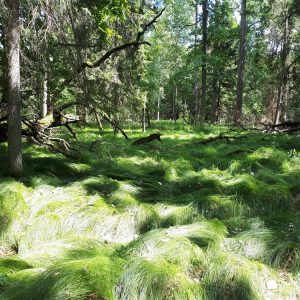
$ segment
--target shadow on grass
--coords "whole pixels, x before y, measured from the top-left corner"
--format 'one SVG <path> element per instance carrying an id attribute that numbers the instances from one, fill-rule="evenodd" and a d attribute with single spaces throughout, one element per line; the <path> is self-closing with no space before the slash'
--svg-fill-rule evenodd
<path id="1" fill-rule="evenodd" d="M 25 174 L 21 180 L 27 187 L 35 187 L 42 184 L 48 184 L 56 187 L 77 184 L 83 187 L 88 195 L 98 194 L 106 198 L 115 192 L 120 191 L 120 183 L 127 183 L 136 188 L 134 199 L 140 203 L 179 205 L 195 204 L 200 214 L 207 218 L 217 218 L 224 221 L 230 230 L 232 236 L 244 229 L 242 224 L 246 218 L 260 218 L 267 229 L 273 231 L 273 242 L 268 244 L 269 250 L 273 248 L 276 240 L 284 241 L 283 246 L 278 248 L 277 254 L 271 258 L 270 264 L 281 266 L 287 261 L 299 261 L 297 233 L 299 225 L 295 226 L 293 210 L 299 209 L 300 177 L 299 163 L 300 140 L 296 137 L 283 135 L 269 136 L 248 132 L 243 135 L 247 138 L 228 143 L 224 141 L 218 141 L 203 145 L 195 142 L 217 134 L 223 129 L 212 127 L 198 128 L 194 130 L 187 126 L 177 125 L 176 133 L 167 121 L 154 126 L 149 133 L 159 130 L 163 133 L 163 142 L 134 147 L 120 136 L 113 137 L 109 131 L 99 138 L 97 129 L 89 128 L 79 134 L 79 142 L 82 147 L 80 159 L 72 159 L 49 153 L 45 150 L 28 144 L 24 145 Z M 5 164 L 6 150 L 5 145 L 1 145 L 0 157 L 1 175 L 6 177 Z M 93 152 L 87 150 L 95 138 L 101 139 Z M 287 233 L 287 223 L 294 226 L 293 232 Z M 135 138 L 142 136 L 134 129 L 131 134 Z M 285 213 L 285 218 L 278 218 L 279 213 Z M 298 268 L 298 262 L 292 266 Z"/>

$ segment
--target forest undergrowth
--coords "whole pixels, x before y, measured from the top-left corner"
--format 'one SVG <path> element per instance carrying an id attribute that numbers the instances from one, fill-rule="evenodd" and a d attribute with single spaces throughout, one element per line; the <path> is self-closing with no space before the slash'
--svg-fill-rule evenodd
<path id="1" fill-rule="evenodd" d="M 67 158 L 59 154 L 51 154 L 45 149 L 29 144 L 24 145 L 25 172 L 22 178 L 15 180 L 7 176 L 6 161 L 6 144 L 0 144 L 0 300 L 75 300 L 118 299 L 122 300 L 203 299 L 300 299 L 300 135 L 272 134 L 268 135 L 253 131 L 231 131 L 227 127 L 210 126 L 194 128 L 186 124 L 161 121 L 148 129 L 147 134 L 158 132 L 162 133 L 162 143 L 156 142 L 135 146 L 131 143 L 137 138 L 144 136 L 138 128 L 127 126 L 126 130 L 131 139 L 128 143 L 121 135 L 114 137 L 110 129 L 103 130 L 101 137 L 96 127 L 88 127 L 78 131 L 79 158 Z M 220 134 L 246 138 L 227 140 L 218 140 L 203 144 L 199 142 Z"/>

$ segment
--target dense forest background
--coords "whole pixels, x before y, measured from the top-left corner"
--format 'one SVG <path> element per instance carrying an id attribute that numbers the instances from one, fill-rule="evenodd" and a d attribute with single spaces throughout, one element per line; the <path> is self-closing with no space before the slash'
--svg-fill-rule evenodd
<path id="1" fill-rule="evenodd" d="M 67 0 L 0 0 L 0 300 L 223 300 L 300 299 L 300 13 L 300 0 Z"/>
<path id="2" fill-rule="evenodd" d="M 101 114 L 106 114 L 120 124 L 126 120 L 141 121 L 144 108 L 149 117 L 176 120 L 181 117 L 194 124 L 203 122 L 220 123 L 240 122 L 249 124 L 261 122 L 274 124 L 285 121 L 296 121 L 299 117 L 299 2 L 286 0 L 274 1 L 214 1 L 118 1 L 22 1 L 20 6 L 21 26 L 21 86 L 22 114 L 32 118 L 45 117 L 48 112 L 69 102 L 73 114 L 76 106 L 76 113 L 83 123 L 93 110 Z M 4 26 L 8 12 L 2 4 L 0 26 L 1 87 L 0 94 L 2 108 L 7 102 L 6 87 L 7 61 L 5 57 L 5 35 Z M 98 62 L 102 55 L 118 46 L 137 41 L 144 43 L 117 50 L 108 59 Z M 143 27 L 165 7 L 166 9 L 155 24 L 143 31 Z"/>

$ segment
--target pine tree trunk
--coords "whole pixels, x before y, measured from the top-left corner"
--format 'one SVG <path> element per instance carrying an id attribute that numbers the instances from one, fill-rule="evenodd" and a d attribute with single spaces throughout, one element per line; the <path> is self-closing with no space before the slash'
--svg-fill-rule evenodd
<path id="1" fill-rule="evenodd" d="M 281 59 L 281 73 L 279 82 L 278 87 L 278 95 L 275 114 L 274 121 L 274 125 L 277 125 L 280 121 L 281 116 L 282 114 L 285 119 L 286 113 L 286 109 L 287 108 L 283 107 L 287 105 L 288 95 L 288 80 L 289 74 L 288 59 L 290 51 L 290 36 L 289 19 L 290 18 L 286 17 L 283 40 L 284 39 L 282 48 Z"/>
<path id="2" fill-rule="evenodd" d="M 201 96 L 200 117 L 200 121 L 201 123 L 205 122 L 206 112 L 206 101 L 207 81 L 207 64 L 206 60 L 207 50 L 207 30 L 208 10 L 207 8 L 208 2 L 207 0 L 203 0 L 202 8 L 203 12 L 202 21 L 202 32 L 203 36 L 202 45 L 202 53 L 203 57 L 202 70 L 202 92 Z"/>
<path id="3" fill-rule="evenodd" d="M 199 102 L 199 76 L 197 68 L 196 70 L 194 86 L 194 117 L 194 122 L 195 124 L 199 122 L 200 116 L 200 108 L 201 104 Z M 198 0 L 196 0 L 195 3 L 195 25 L 194 32 L 195 30 L 194 39 L 194 45 L 196 51 L 198 44 L 198 33 L 199 25 L 198 27 L 199 11 L 199 5 Z"/>
<path id="4" fill-rule="evenodd" d="M 217 75 L 216 74 L 216 70 L 213 72 L 215 72 L 212 85 L 213 91 L 213 93 L 211 105 L 211 115 L 210 117 L 211 123 L 216 123 L 217 119 L 217 115 L 218 101 L 219 92 Z"/>
<path id="5" fill-rule="evenodd" d="M 161 97 L 160 92 L 158 96 L 157 107 L 157 121 L 160 121 L 160 100 L 161 102 L 160 97 Z"/>
<path id="6" fill-rule="evenodd" d="M 8 144 L 9 166 L 10 174 L 14 176 L 20 176 L 23 170 L 22 159 L 22 128 L 20 106 L 20 29 L 19 10 L 20 4 L 19 0 L 10 0 L 6 1 L 8 10 L 7 43 L 7 51 L 8 73 Z"/>
<path id="7" fill-rule="evenodd" d="M 142 123 L 142 132 L 145 132 L 146 130 L 146 105 L 145 102 L 143 108 Z"/>
<path id="8" fill-rule="evenodd" d="M 243 98 L 244 82 L 244 70 L 245 64 L 246 50 L 246 46 L 247 24 L 246 4 L 246 0 L 241 0 L 241 12 L 240 33 L 240 45 L 239 49 L 238 72 L 237 86 L 236 103 L 234 119 L 235 124 L 237 124 L 240 120 L 242 113 Z"/>

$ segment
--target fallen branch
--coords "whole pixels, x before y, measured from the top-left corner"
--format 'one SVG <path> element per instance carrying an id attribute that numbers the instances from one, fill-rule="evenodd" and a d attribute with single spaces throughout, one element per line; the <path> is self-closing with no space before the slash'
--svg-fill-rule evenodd
<path id="1" fill-rule="evenodd" d="M 158 133 L 154 134 L 152 134 L 146 137 L 141 138 L 133 142 L 133 145 L 139 145 L 149 143 L 154 140 L 158 140 L 158 141 L 162 142 L 160 137 L 161 137 L 162 134 Z"/>
<path id="2" fill-rule="evenodd" d="M 182 116 L 183 119 L 185 123 L 189 124 L 187 125 L 193 125 L 184 117 L 186 116 Z"/>
<path id="3" fill-rule="evenodd" d="M 187 144 L 206 144 L 217 141 L 222 140 L 226 140 L 229 144 L 230 140 L 232 140 L 247 139 L 247 137 L 245 136 L 232 136 L 224 135 L 221 133 L 220 135 L 208 138 L 208 139 L 203 140 L 189 143 Z"/>
<path id="4" fill-rule="evenodd" d="M 128 139 L 129 141 L 129 138 L 123 129 L 115 122 L 114 122 L 108 118 L 105 114 L 101 114 L 104 120 L 105 120 L 110 123 L 113 127 L 120 131 L 127 141 Z"/>
<path id="5" fill-rule="evenodd" d="M 298 132 L 300 131 L 300 122 L 285 122 L 277 124 L 272 124 L 258 123 L 263 126 L 264 126 L 264 128 L 263 132 L 267 132 L 265 133 L 271 132 L 286 133 L 288 134 Z"/>
<path id="6" fill-rule="evenodd" d="M 224 140 L 224 139 L 229 143 L 231 139 L 235 140 L 242 139 L 247 139 L 247 137 L 245 136 L 229 136 L 220 134 L 219 136 L 209 138 L 206 140 L 200 142 L 201 144 L 205 144 L 216 141 L 220 140 Z"/>

